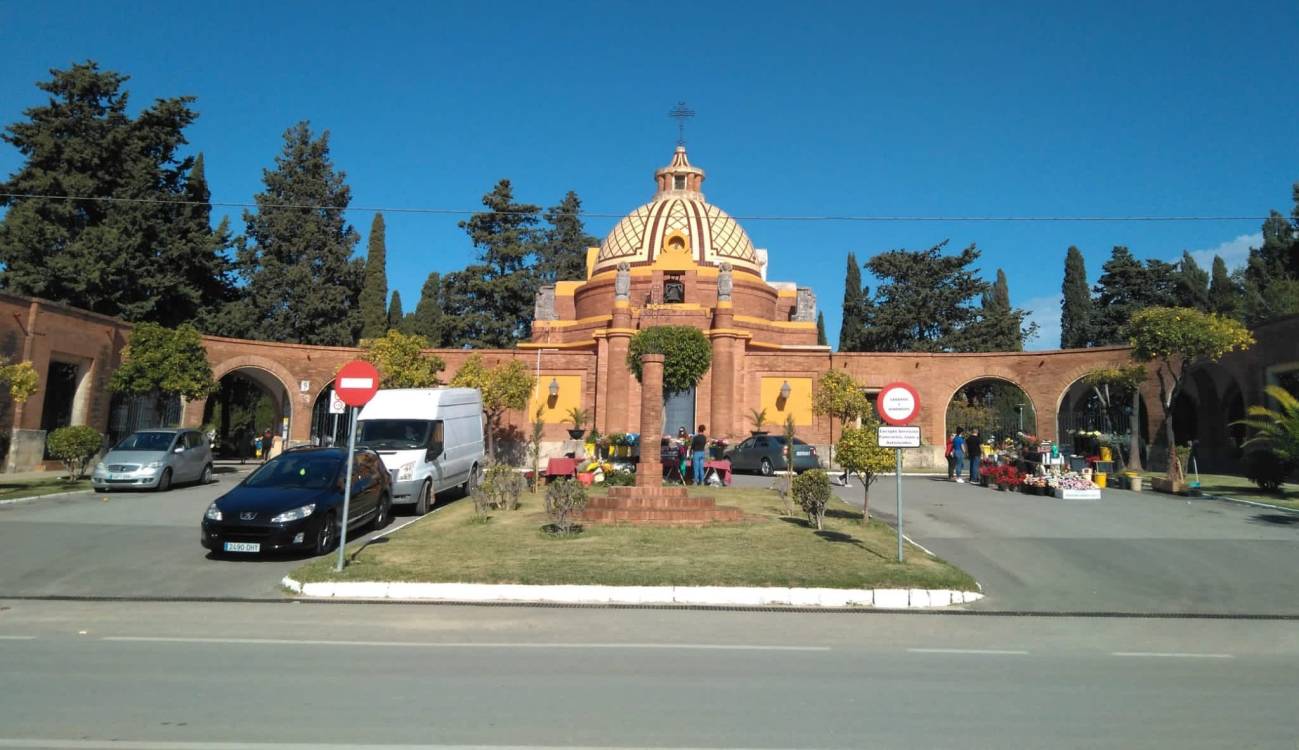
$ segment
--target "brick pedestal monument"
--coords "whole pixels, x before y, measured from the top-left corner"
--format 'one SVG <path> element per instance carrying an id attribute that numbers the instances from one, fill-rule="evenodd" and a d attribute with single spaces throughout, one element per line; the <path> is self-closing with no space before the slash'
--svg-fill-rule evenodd
<path id="1" fill-rule="evenodd" d="M 660 446 L 662 427 L 664 354 L 646 354 L 642 356 L 641 399 L 641 443 L 634 487 L 611 487 L 606 497 L 593 498 L 580 516 L 583 523 L 627 523 L 665 525 L 702 525 L 715 522 L 735 522 L 744 520 L 743 512 L 737 507 L 717 506 L 712 498 L 690 497 L 685 486 L 662 487 L 662 464 Z"/>

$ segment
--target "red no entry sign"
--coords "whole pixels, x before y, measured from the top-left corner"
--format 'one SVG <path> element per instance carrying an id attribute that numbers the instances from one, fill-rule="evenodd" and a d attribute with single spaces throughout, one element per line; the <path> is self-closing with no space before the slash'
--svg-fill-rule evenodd
<path id="1" fill-rule="evenodd" d="M 363 406 L 372 398 L 379 388 L 380 376 L 376 368 L 368 362 L 361 360 L 353 360 L 344 365 L 339 371 L 336 377 L 334 386 L 335 392 L 345 404 L 355 407 Z"/>
<path id="2" fill-rule="evenodd" d="M 895 382 L 887 385 L 882 388 L 877 398 L 876 403 L 877 412 L 883 421 L 891 425 L 900 426 L 905 425 L 914 419 L 920 409 L 920 400 L 917 391 L 909 384 L 902 382 Z"/>

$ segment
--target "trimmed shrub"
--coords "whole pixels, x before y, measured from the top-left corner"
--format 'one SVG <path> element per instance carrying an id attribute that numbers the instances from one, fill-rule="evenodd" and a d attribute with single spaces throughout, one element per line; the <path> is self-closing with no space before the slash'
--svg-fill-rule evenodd
<path id="1" fill-rule="evenodd" d="M 545 497 L 545 510 L 551 521 L 551 528 L 556 534 L 567 535 L 573 532 L 575 525 L 573 516 L 586 507 L 588 498 L 585 488 L 578 482 L 570 478 L 562 478 L 548 485 Z"/>
<path id="2" fill-rule="evenodd" d="M 1242 461 L 1246 478 L 1253 482 L 1261 489 L 1268 492 L 1280 492 L 1282 486 L 1295 468 L 1293 464 L 1281 458 L 1275 453 L 1269 450 L 1254 450 L 1246 453 Z"/>
<path id="3" fill-rule="evenodd" d="M 796 477 L 793 482 L 792 492 L 795 500 L 807 515 L 810 523 L 814 523 L 818 530 L 822 529 L 827 504 L 832 495 L 828 474 L 823 469 L 813 469 L 804 472 Z"/>
<path id="4" fill-rule="evenodd" d="M 627 471 L 616 469 L 605 473 L 604 484 L 608 486 L 632 486 L 635 482 L 635 473 L 631 471 Z"/>
<path id="5" fill-rule="evenodd" d="M 502 463 L 491 463 L 486 470 L 483 480 L 476 489 L 473 497 L 476 511 L 479 517 L 485 519 L 489 511 L 494 510 L 508 511 L 518 509 L 520 496 L 526 488 L 526 479 L 509 465 Z"/>
<path id="6" fill-rule="evenodd" d="M 103 436 L 93 428 L 85 425 L 58 428 L 47 436 L 47 445 L 50 455 L 61 461 L 72 479 L 81 479 L 89 462 L 100 450 L 103 443 Z"/>

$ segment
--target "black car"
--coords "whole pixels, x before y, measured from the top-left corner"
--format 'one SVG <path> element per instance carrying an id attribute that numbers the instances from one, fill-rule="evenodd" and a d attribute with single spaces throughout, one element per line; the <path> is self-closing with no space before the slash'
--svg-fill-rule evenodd
<path id="1" fill-rule="evenodd" d="M 749 437 L 726 453 L 734 471 L 756 471 L 764 475 L 770 475 L 775 471 L 785 471 L 787 466 L 784 436 L 762 434 Z M 821 466 L 815 447 L 808 444 L 796 437 L 794 441 L 794 470 L 798 473 Z"/>
<path id="2" fill-rule="evenodd" d="M 343 478 L 347 455 L 343 448 L 305 448 L 291 450 L 269 461 L 209 506 L 202 521 L 202 545 L 216 554 L 229 553 L 248 554 L 287 550 L 304 550 L 319 554 L 327 553 L 338 543 L 344 491 Z M 354 461 L 348 530 L 370 523 L 376 528 L 382 528 L 390 518 L 391 494 L 388 475 L 378 454 L 368 450 L 356 450 Z"/>

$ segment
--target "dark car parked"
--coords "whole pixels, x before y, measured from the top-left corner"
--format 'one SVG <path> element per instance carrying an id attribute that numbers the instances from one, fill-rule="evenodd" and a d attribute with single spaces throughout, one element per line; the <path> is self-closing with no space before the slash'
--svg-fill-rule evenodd
<path id="1" fill-rule="evenodd" d="M 756 435 L 748 438 L 730 449 L 725 455 L 730 461 L 733 471 L 755 471 L 768 476 L 774 472 L 786 470 L 785 439 L 783 435 Z M 794 443 L 793 467 L 796 473 L 820 467 L 820 462 L 814 447 L 795 437 Z"/>
<path id="2" fill-rule="evenodd" d="M 346 463 L 346 450 L 341 448 L 304 448 L 291 450 L 269 461 L 209 506 L 202 521 L 202 545 L 215 553 L 255 553 L 286 550 L 304 550 L 319 554 L 327 553 L 338 543 L 344 491 L 343 479 Z M 358 449 L 354 457 L 352 488 L 348 526 L 349 530 L 370 523 L 376 528 L 384 527 L 390 518 L 391 496 L 388 474 L 377 452 Z"/>

